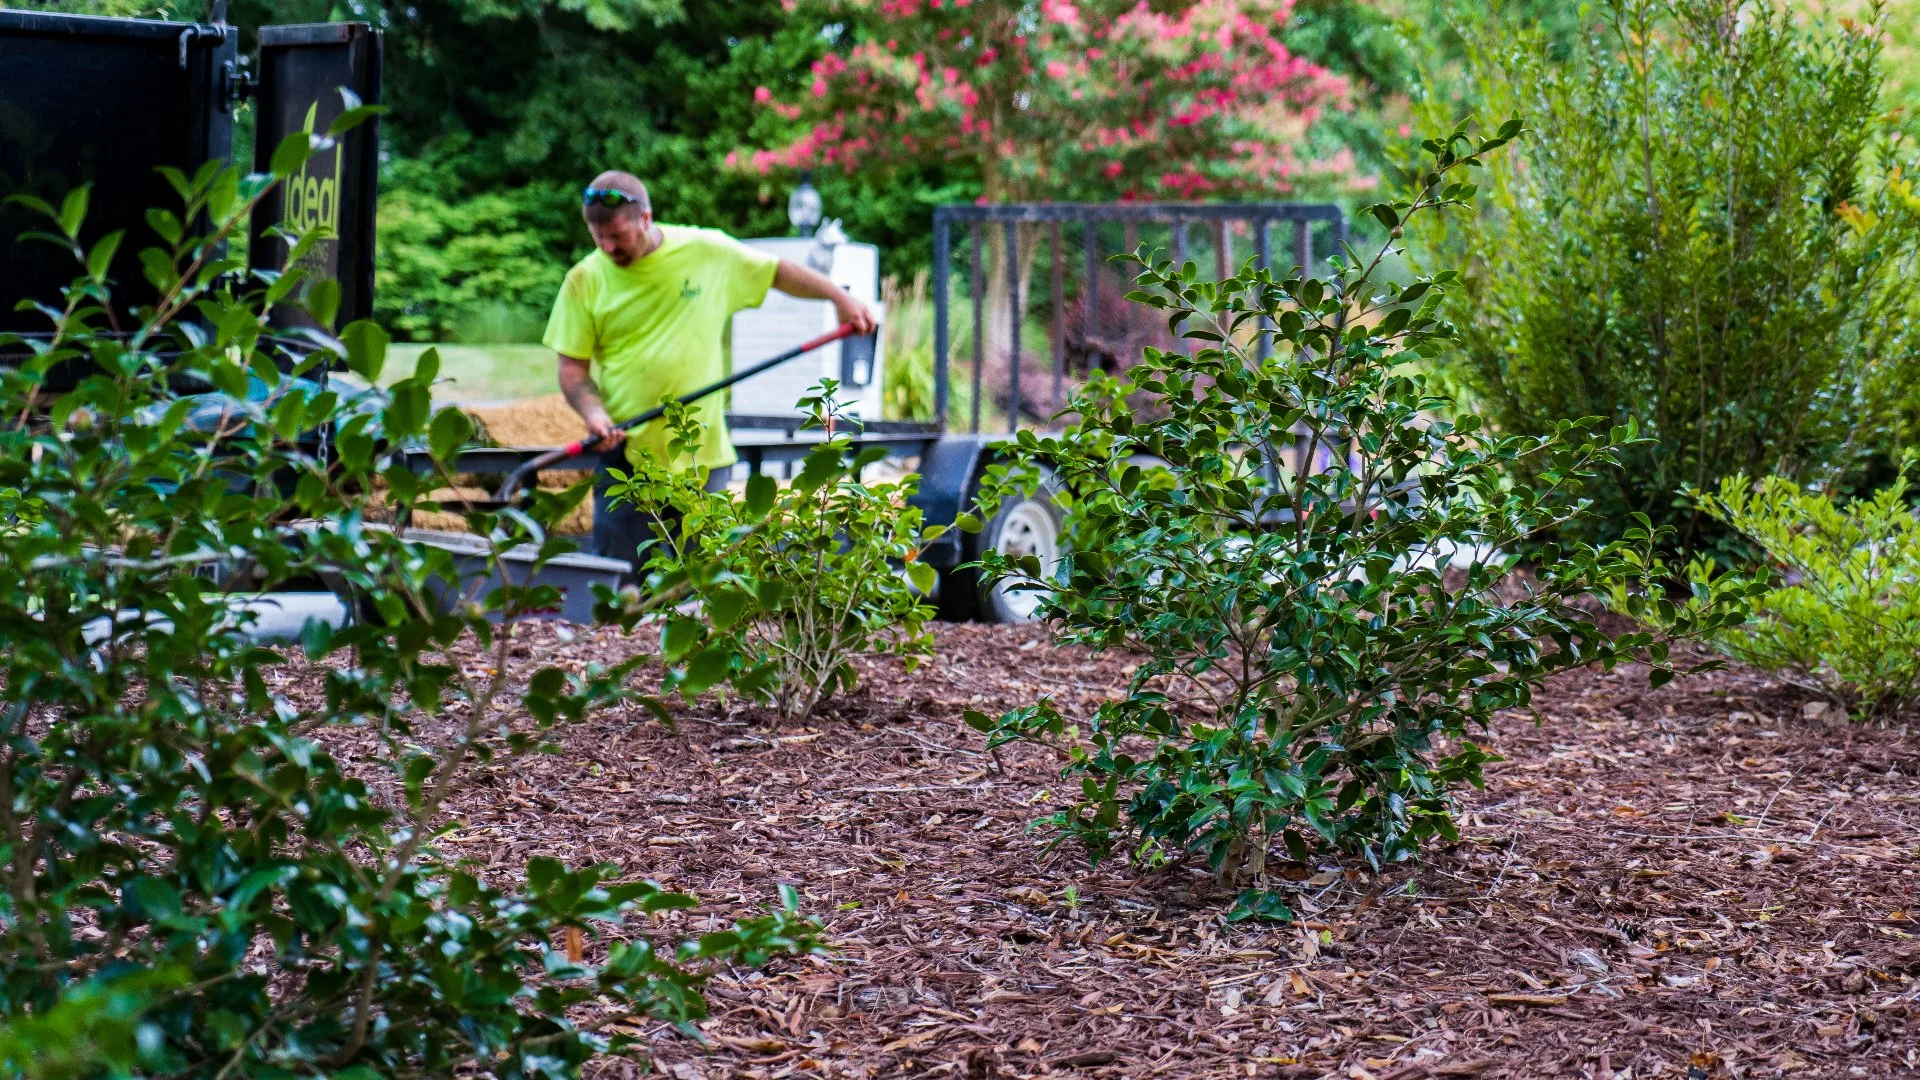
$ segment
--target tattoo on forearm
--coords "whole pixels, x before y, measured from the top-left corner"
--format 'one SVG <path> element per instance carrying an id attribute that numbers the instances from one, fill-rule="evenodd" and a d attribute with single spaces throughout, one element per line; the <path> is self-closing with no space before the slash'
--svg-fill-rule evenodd
<path id="1" fill-rule="evenodd" d="M 562 372 L 561 389 L 566 400 L 573 409 L 584 416 L 590 408 L 605 408 L 599 391 L 591 376 L 583 372 Z"/>

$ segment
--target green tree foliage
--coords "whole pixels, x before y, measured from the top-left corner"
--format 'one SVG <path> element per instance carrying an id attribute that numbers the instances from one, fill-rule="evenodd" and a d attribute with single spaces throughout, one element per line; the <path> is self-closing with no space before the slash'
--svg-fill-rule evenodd
<path id="1" fill-rule="evenodd" d="M 647 179 L 662 220 L 721 227 L 742 235 L 788 235 L 784 184 L 730 174 L 720 165 L 759 118 L 753 91 L 763 85 L 787 90 L 802 85 L 811 61 L 830 45 L 820 22 L 788 14 L 777 0 L 233 0 L 228 14 L 249 51 L 261 25 L 336 20 L 369 21 L 385 30 L 385 99 L 394 109 L 381 121 L 387 166 L 383 173 L 376 314 L 381 322 L 407 338 L 460 338 L 462 323 L 499 308 L 524 327 L 543 319 L 566 268 L 590 249 L 578 212 L 578 188 L 602 169 L 623 168 Z M 972 197 L 932 172 L 881 185 L 858 177 L 822 181 L 830 209 L 860 239 L 878 242 L 903 266 L 927 261 L 926 221 L 935 202 Z M 26 0 L 27 8 L 182 20 L 206 17 L 206 0 Z"/>
<path id="2" fill-rule="evenodd" d="M 598 27 L 579 5 L 428 0 L 388 7 L 388 100 L 397 107 L 385 124 L 394 165 L 383 176 L 380 315 L 411 337 L 453 336 L 478 305 L 506 305 L 544 315 L 565 269 L 590 249 L 578 212 L 578 188 L 603 168 L 622 168 L 646 179 L 662 220 L 720 227 L 742 236 L 788 236 L 785 208 L 788 181 L 742 176 L 721 167 L 726 155 L 744 143 L 758 113 L 753 94 L 757 86 L 796 87 L 827 43 L 820 22 L 786 13 L 777 0 L 699 0 L 629 7 L 624 27 Z M 885 185 L 861 176 L 821 180 L 831 214 L 845 218 L 852 235 L 882 245 L 892 265 L 926 257 L 929 208 L 943 199 L 971 197 L 967 191 L 949 191 L 939 173 L 914 173 Z"/>
<path id="3" fill-rule="evenodd" d="M 382 179 L 377 309 L 380 322 L 407 339 L 464 339 L 475 320 L 519 327 L 521 337 L 536 332 L 566 267 L 589 249 L 577 212 L 577 186 L 605 167 L 625 168 L 647 179 L 664 220 L 724 228 L 738 235 L 788 235 L 784 206 L 792 174 L 762 176 L 724 167 L 728 153 L 788 143 L 804 130 L 755 101 L 759 87 L 781 101 L 806 99 L 816 59 L 848 44 L 849 27 L 811 3 L 790 11 L 778 0 L 233 0 L 229 14 L 248 50 L 260 24 L 353 19 L 371 21 L 386 31 L 386 166 Z M 1331 66 L 1363 89 L 1352 111 L 1322 110 L 1317 123 L 1281 141 L 1302 162 L 1345 162 L 1350 150 L 1362 175 L 1383 167 L 1382 143 L 1405 109 L 1375 110 L 1374 98 L 1397 100 L 1410 90 L 1412 66 L 1395 27 L 1376 0 L 1298 0 L 1292 17 L 1275 35 L 1293 54 Z M 830 215 L 843 218 L 851 236 L 880 245 L 886 273 L 909 279 L 930 261 L 930 215 L 941 202 L 972 202 L 984 192 L 983 174 L 969 162 L 923 160 L 878 172 L 829 170 L 815 176 Z M 177 19 L 205 17 L 206 0 L 24 0 L 27 7 Z M 1029 173 L 1048 163 L 1045 146 L 1016 145 Z M 1087 192 L 1122 190 L 1097 177 Z"/>
<path id="4" fill-rule="evenodd" d="M 1715 640 L 1733 656 L 1814 691 L 1863 718 L 1888 715 L 1920 697 L 1920 521 L 1913 513 L 1908 482 L 1903 474 L 1871 496 L 1842 502 L 1829 493 L 1804 490 L 1783 477 L 1767 477 L 1755 483 L 1742 476 L 1725 478 L 1717 491 L 1700 500 L 1707 513 L 1759 547 L 1774 568 L 1773 587 L 1756 599 L 1754 622 L 1719 634 Z M 1714 571 L 1703 563 L 1694 567 L 1695 576 L 1711 581 Z"/>
<path id="5" fill-rule="evenodd" d="M 1051 700 L 973 723 L 997 744 L 1028 739 L 1062 744 L 1078 792 L 1049 822 L 1099 857 L 1120 850 L 1142 857 L 1197 853 L 1226 878 L 1250 883 L 1232 914 L 1286 917 L 1278 898 L 1257 888 L 1272 859 L 1306 860 L 1318 849 L 1382 864 L 1409 857 L 1431 836 L 1453 837 L 1451 791 L 1479 781 L 1489 755 L 1471 740 L 1497 710 L 1526 707 L 1539 683 L 1557 670 L 1647 659 L 1655 685 L 1673 676 L 1665 637 L 1602 629 L 1583 600 L 1616 584 L 1632 595 L 1631 611 L 1659 610 L 1674 637 L 1737 619 L 1736 588 L 1678 610 L 1666 599 L 1648 525 L 1609 545 L 1551 547 L 1530 578 L 1514 576 L 1519 544 L 1579 519 L 1596 476 L 1639 442 L 1630 426 L 1598 430 L 1598 418 L 1560 422 L 1543 435 L 1502 434 L 1432 393 L 1416 364 L 1459 344 L 1438 311 L 1458 276 L 1442 272 L 1401 287 L 1374 278 L 1391 242 L 1369 262 L 1336 261 L 1328 278 L 1251 269 L 1224 283 L 1200 281 L 1193 266 L 1148 265 L 1137 299 L 1165 310 L 1196 351 L 1150 351 L 1126 383 L 1095 382 L 1068 409 L 1080 419 L 1059 438 L 1020 434 L 997 488 L 1031 486 L 1042 464 L 1052 469 L 1070 536 L 1057 580 L 1044 580 L 1037 561 L 987 554 L 985 572 L 1044 592 L 1041 612 L 1066 642 L 1142 656 L 1124 698 L 1105 702 L 1073 735 Z M 1382 227 L 1397 235 L 1406 222 L 1473 197 L 1460 175 L 1520 133 L 1517 119 L 1483 142 L 1460 130 L 1424 144 L 1429 163 L 1414 199 L 1371 208 Z M 1150 393 L 1166 415 L 1134 414 L 1134 392 Z M 1508 483 L 1516 467 L 1540 477 L 1532 486 Z"/>
<path id="6" fill-rule="evenodd" d="M 919 484 L 915 473 L 896 483 L 863 483 L 861 474 L 886 456 L 884 446 L 853 451 L 850 438 L 832 432 L 848 424 L 835 399 L 837 383 L 828 378 L 798 404 L 810 416 L 804 427 L 827 435 L 807 454 L 791 484 L 783 487 L 765 473 L 750 477 L 743 495 L 704 491 L 705 471 L 676 468 L 700 446 L 701 428 L 686 406 L 668 402 L 666 419 L 673 431 L 674 462 L 643 467 L 630 477 L 619 473 L 610 493 L 649 516 L 658 537 L 644 565 L 652 578 L 677 579 L 700 567 L 713 571 L 693 591 L 702 604 L 702 618 L 680 615 L 667 622 L 662 645 L 670 669 L 667 685 L 693 695 L 726 679 L 746 693 L 772 700 L 783 720 L 803 720 L 823 699 L 855 687 L 854 657 L 873 652 L 901 656 L 910 670 L 933 649 L 926 625 L 935 612 L 919 599 L 933 590 L 934 568 L 913 560 L 923 542 L 939 534 L 931 528 L 922 536 L 920 509 L 908 505 Z"/>
<path id="7" fill-rule="evenodd" d="M 71 250 L 79 270 L 61 308 L 45 308 L 51 337 L 0 341 L 24 360 L 0 373 L 0 534 L 0 1075 L 573 1075 L 590 1055 L 634 1045 L 616 1026 L 640 1017 L 686 1022 L 705 1015 L 700 988 L 708 970 L 811 947 L 813 927 L 795 917 L 790 893 L 776 911 L 675 945 L 626 928 L 590 959 L 584 937 L 609 938 L 627 914 L 671 911 L 697 902 L 604 865 L 576 868 L 537 858 L 505 885 L 440 850 L 447 800 L 481 762 L 542 746 L 548 728 L 630 694 L 625 677 L 638 662 L 575 673 L 515 656 L 516 621 L 560 599 L 501 560 L 516 548 L 539 567 L 568 547 L 543 529 L 586 493 L 540 494 L 526 509 L 469 518 L 486 545 L 484 566 L 463 572 L 450 555 L 376 523 L 385 507 L 423 509 L 472 429 L 461 412 L 430 409 L 433 354 L 387 395 L 345 396 L 327 383 L 331 364 L 377 380 L 388 338 L 370 322 L 287 341 L 268 336 L 267 310 L 300 294 L 302 273 L 250 272 L 222 246 L 273 186 L 308 160 L 309 136 L 297 132 L 273 154 L 271 176 L 208 165 L 192 177 L 169 173 L 182 205 L 149 214 L 166 241 L 141 251 L 141 265 L 162 299 L 111 334 L 112 286 L 104 273 L 123 234 L 80 248 L 86 188 L 56 207 L 26 200 L 50 221 L 41 239 Z M 359 617 L 343 627 L 309 619 L 292 647 L 267 645 L 250 631 L 274 589 L 321 581 L 354 598 Z M 332 325 L 338 288 L 324 281 L 304 291 L 314 320 Z M 352 769 L 328 750 L 346 727 L 369 750 Z M 700 574 L 696 569 L 657 598 L 672 604 Z M 292 678 L 325 691 L 316 701 L 289 693 Z M 319 236 L 295 238 L 290 266 Z"/>
<path id="8" fill-rule="evenodd" d="M 568 254 L 554 242 L 578 228 L 578 212 L 560 185 L 474 190 L 458 182 L 453 174 L 424 160 L 402 159 L 389 164 L 379 214 L 379 257 L 376 275 L 377 309 L 383 323 L 399 336 L 419 340 L 476 340 L 464 326 L 487 312 L 500 311 L 525 328 L 517 340 L 538 341 L 545 316 L 565 276 Z"/>
<path id="9" fill-rule="evenodd" d="M 1488 24 L 1470 42 L 1468 64 L 1478 94 L 1499 107 L 1541 118 L 1542 136 L 1512 160 L 1490 168 L 1490 210 L 1476 228 L 1432 222 L 1438 258 L 1463 260 L 1463 285 L 1445 311 L 1467 329 L 1449 366 L 1496 425 L 1513 433 L 1546 433 L 1562 418 L 1593 414 L 1638 422 L 1651 441 L 1625 449 L 1622 464 L 1593 493 L 1599 511 L 1591 529 L 1618 532 L 1639 512 L 1676 527 L 1682 545 L 1712 544 L 1717 534 L 1705 509 L 1675 497 L 1683 485 L 1707 488 L 1729 475 L 1857 476 L 1872 456 L 1911 438 L 1900 387 L 1920 358 L 1911 317 L 1920 251 L 1920 207 L 1903 172 L 1908 145 L 1880 113 L 1880 38 L 1870 27 L 1813 25 L 1767 4 L 1693 0 L 1611 0 L 1600 9 L 1605 20 L 1571 64 L 1552 62 L 1542 37 Z"/>

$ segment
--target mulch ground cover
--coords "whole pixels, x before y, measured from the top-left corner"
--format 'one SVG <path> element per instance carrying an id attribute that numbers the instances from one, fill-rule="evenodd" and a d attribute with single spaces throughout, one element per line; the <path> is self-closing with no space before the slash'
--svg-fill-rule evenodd
<path id="1" fill-rule="evenodd" d="M 673 731 L 634 707 L 557 731 L 558 751 L 489 765 L 449 808 L 464 825 L 444 842 L 508 882 L 534 856 L 602 862 L 701 896 L 704 906 L 631 931 L 685 935 L 754 911 L 790 882 L 824 925 L 831 952 L 714 980 L 704 1046 L 664 1025 L 645 1026 L 659 1068 L 680 1080 L 744 1077 L 1280 1076 L 1410 1080 L 1417 1077 L 1832 1077 L 1913 1075 L 1920 1056 L 1920 744 L 1903 728 L 1863 727 L 1808 713 L 1805 695 L 1741 670 L 1689 678 L 1652 692 L 1639 671 L 1574 673 L 1555 680 L 1537 702 L 1541 717 L 1504 715 L 1487 743 L 1506 759 L 1465 802 L 1461 841 L 1378 876 L 1336 866 L 1296 867 L 1284 883 L 1301 924 L 1225 924 L 1231 893 L 1201 867 L 1099 866 L 1028 826 L 1063 796 L 1057 761 L 1040 748 L 1004 747 L 995 759 L 960 718 L 967 707 L 992 713 L 1048 695 L 1081 715 L 1125 684 L 1130 658 L 1054 648 L 1039 629 L 944 625 L 936 658 L 911 676 L 891 662 L 865 662 L 858 692 L 827 704 L 805 727 L 776 727 L 763 709 L 713 702 L 684 707 Z M 545 624 L 520 629 L 528 651 L 571 666 L 626 655 L 635 639 Z M 365 745 L 338 734 L 343 758 Z"/>

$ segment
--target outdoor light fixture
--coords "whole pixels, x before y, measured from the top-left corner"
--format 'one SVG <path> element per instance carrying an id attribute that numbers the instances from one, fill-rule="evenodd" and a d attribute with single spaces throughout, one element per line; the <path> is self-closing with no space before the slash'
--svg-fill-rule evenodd
<path id="1" fill-rule="evenodd" d="M 811 237 L 823 217 L 823 205 L 820 195 L 810 182 L 810 172 L 802 172 L 799 185 L 791 193 L 788 204 L 789 221 L 802 237 Z"/>

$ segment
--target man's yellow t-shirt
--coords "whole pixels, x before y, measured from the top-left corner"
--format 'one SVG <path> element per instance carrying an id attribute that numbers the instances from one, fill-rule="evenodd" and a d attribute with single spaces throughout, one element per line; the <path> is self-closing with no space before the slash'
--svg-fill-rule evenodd
<path id="1" fill-rule="evenodd" d="M 779 257 L 750 247 L 716 230 L 660 224 L 661 246 L 624 268 L 597 249 L 570 270 L 556 301 L 542 342 L 559 353 L 588 361 L 611 418 L 617 423 L 659 405 L 663 397 L 675 397 L 720 380 L 728 374 L 721 339 L 734 312 L 761 304 L 772 284 Z M 725 393 L 720 391 L 691 406 L 706 433 L 695 464 L 715 469 L 732 465 L 736 458 L 725 423 Z M 628 461 L 639 462 L 643 453 L 665 461 L 669 432 L 658 420 L 629 433 Z"/>

